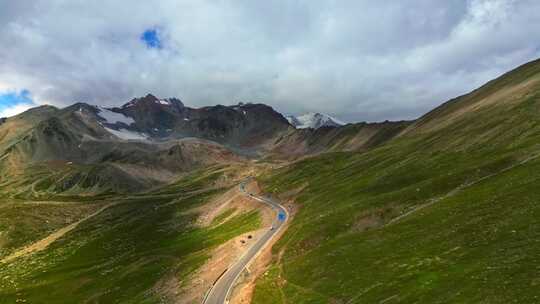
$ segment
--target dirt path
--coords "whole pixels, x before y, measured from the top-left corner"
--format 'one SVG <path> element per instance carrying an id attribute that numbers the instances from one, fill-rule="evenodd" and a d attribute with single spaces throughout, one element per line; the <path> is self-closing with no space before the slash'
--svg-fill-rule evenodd
<path id="1" fill-rule="evenodd" d="M 102 212 L 106 209 L 118 204 L 118 203 L 111 203 L 107 204 L 91 214 L 85 217 L 80 220 L 62 228 L 56 231 L 44 238 L 15 252 L 8 256 L 0 260 L 0 263 L 8 263 L 19 257 L 23 256 L 46 249 L 49 245 L 77 227 L 81 223 L 97 215 Z"/>

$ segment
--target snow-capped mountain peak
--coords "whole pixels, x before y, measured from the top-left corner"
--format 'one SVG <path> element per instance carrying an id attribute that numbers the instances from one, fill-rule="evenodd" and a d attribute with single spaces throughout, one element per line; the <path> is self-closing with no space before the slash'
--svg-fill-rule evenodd
<path id="1" fill-rule="evenodd" d="M 298 129 L 310 128 L 317 129 L 324 126 L 340 126 L 345 124 L 345 123 L 337 119 L 325 114 L 317 113 L 309 113 L 299 116 L 287 115 L 286 118 L 289 122 L 293 126 Z"/>

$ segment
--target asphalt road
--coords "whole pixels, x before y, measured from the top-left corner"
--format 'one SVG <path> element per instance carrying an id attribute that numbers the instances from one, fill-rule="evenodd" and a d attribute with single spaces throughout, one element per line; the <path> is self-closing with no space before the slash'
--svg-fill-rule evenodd
<path id="1" fill-rule="evenodd" d="M 268 228 L 268 229 L 257 242 L 252 245 L 234 264 L 229 267 L 225 273 L 221 276 L 210 290 L 203 303 L 206 304 L 221 304 L 228 303 L 229 294 L 239 276 L 252 259 L 253 260 L 258 253 L 264 249 L 265 245 L 269 243 L 273 236 L 276 235 L 288 219 L 288 214 L 285 208 L 275 201 L 269 198 L 255 195 L 247 192 L 245 188 L 247 181 L 245 181 L 240 184 L 240 191 L 254 199 L 271 207 L 276 212 L 276 217 L 272 224 L 272 228 Z"/>

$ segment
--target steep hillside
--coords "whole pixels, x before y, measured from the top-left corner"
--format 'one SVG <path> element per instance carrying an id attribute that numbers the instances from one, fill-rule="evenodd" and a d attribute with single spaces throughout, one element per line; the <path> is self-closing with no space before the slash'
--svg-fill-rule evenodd
<path id="1" fill-rule="evenodd" d="M 332 153 L 306 159 L 260 177 L 267 190 L 288 199 L 294 199 L 299 210 L 286 234 L 274 249 L 279 255 L 265 276 L 258 280 L 253 303 L 536 303 L 540 297 L 537 266 L 539 262 L 540 216 L 540 100 L 540 61 L 535 61 L 517 69 L 473 92 L 443 105 L 411 125 L 398 137 L 383 145 L 361 153 Z"/>

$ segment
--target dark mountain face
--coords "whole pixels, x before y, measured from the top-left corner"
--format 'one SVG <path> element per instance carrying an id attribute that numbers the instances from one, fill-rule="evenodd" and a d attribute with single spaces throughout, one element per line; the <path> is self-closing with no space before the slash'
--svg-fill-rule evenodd
<path id="1" fill-rule="evenodd" d="M 252 147 L 260 145 L 271 139 L 279 134 L 288 130 L 289 125 L 285 118 L 270 107 L 263 104 L 245 104 L 247 105 L 225 106 L 220 105 L 189 110 L 189 116 L 184 119 L 184 122 L 177 131 L 179 135 L 199 137 L 238 147 Z"/>
<path id="2" fill-rule="evenodd" d="M 172 130 L 176 124 L 176 122 L 184 118 L 186 110 L 182 102 L 178 99 L 174 98 L 164 99 L 160 99 L 150 94 L 149 94 L 144 97 L 133 99 L 119 108 L 113 108 L 112 111 L 123 114 L 134 119 L 135 121 L 134 126 L 140 131 L 160 137 L 163 137 L 167 135 L 168 130 Z"/>
<path id="3" fill-rule="evenodd" d="M 233 106 L 225 106 L 221 105 L 199 108 L 192 108 L 186 107 L 177 98 L 160 99 L 150 94 L 141 98 L 135 98 L 121 107 L 110 110 L 122 114 L 133 119 L 134 123 L 130 127 L 134 130 L 147 134 L 154 138 L 163 140 L 167 139 L 193 137 L 201 138 L 236 147 L 252 147 L 262 144 L 267 140 L 283 132 L 287 131 L 290 127 L 287 121 L 281 114 L 264 104 L 241 104 Z"/>

